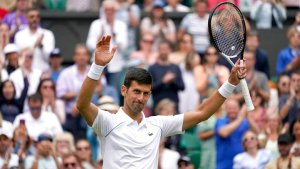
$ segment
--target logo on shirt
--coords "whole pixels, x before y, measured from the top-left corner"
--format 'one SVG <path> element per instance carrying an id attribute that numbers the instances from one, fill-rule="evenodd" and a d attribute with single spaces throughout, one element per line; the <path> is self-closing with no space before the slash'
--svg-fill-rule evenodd
<path id="1" fill-rule="evenodd" d="M 148 135 L 151 136 L 154 134 L 152 132 L 148 132 Z"/>

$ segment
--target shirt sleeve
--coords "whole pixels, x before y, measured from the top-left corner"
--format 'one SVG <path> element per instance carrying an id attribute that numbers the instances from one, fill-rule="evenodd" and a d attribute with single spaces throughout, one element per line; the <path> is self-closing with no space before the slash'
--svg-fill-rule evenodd
<path id="1" fill-rule="evenodd" d="M 92 128 L 94 131 L 98 136 L 105 136 L 110 132 L 113 125 L 114 118 L 113 117 L 114 115 L 106 111 L 104 111 L 100 109 L 98 109 L 98 113 L 97 116 L 92 125 Z"/>
<path id="2" fill-rule="evenodd" d="M 233 167 L 233 169 L 242 169 L 242 165 L 241 164 L 243 160 L 241 155 L 240 157 L 239 153 L 238 155 L 235 156 L 233 162 L 234 162 Z"/>
<path id="3" fill-rule="evenodd" d="M 185 114 L 178 114 L 180 115 L 170 116 L 158 116 L 152 117 L 150 118 L 154 121 L 151 121 L 157 124 L 156 125 L 160 127 L 162 131 L 162 137 L 165 137 L 173 135 L 185 133 L 182 130 L 184 115 Z"/>

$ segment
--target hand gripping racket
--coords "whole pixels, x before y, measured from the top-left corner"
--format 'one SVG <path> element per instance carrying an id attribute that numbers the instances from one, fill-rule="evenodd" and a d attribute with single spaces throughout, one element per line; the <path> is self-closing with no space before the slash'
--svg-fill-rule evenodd
<path id="1" fill-rule="evenodd" d="M 246 39 L 246 28 L 243 16 L 240 10 L 233 4 L 229 2 L 221 2 L 214 8 L 209 17 L 208 24 L 209 33 L 211 42 L 222 56 L 234 67 L 234 64 L 232 58 L 240 57 L 240 64 L 243 65 L 243 52 L 245 47 Z M 249 92 L 249 90 L 245 79 L 241 79 L 240 84 L 246 105 L 248 111 L 252 111 L 254 108 Z"/>

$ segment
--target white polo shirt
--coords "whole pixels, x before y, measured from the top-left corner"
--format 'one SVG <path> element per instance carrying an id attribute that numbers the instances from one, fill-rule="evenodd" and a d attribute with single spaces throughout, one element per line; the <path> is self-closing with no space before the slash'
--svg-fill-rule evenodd
<path id="1" fill-rule="evenodd" d="M 117 114 L 112 114 L 106 111 L 100 109 L 92 127 L 99 137 L 101 141 L 101 151 L 104 163 L 103 166 L 104 169 L 138 169 L 142 168 L 153 169 L 157 169 L 159 149 L 159 144 L 162 137 L 178 134 L 182 134 L 183 114 L 172 116 L 154 116 L 146 118 L 143 113 L 143 119 L 139 125 L 136 121 L 132 119 L 120 108 Z"/>

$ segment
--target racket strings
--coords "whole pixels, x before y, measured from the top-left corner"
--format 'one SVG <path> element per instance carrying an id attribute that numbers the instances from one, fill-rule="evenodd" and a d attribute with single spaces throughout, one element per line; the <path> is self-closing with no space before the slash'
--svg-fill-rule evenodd
<path id="1" fill-rule="evenodd" d="M 244 31 L 243 26 L 242 19 L 239 13 L 232 7 L 228 5 L 227 7 L 221 6 L 220 5 L 220 9 L 216 9 L 216 10 L 212 19 L 213 26 L 212 27 L 212 33 L 213 39 L 219 48 L 220 52 L 221 51 L 228 56 L 234 57 L 235 56 L 244 48 Z"/>

